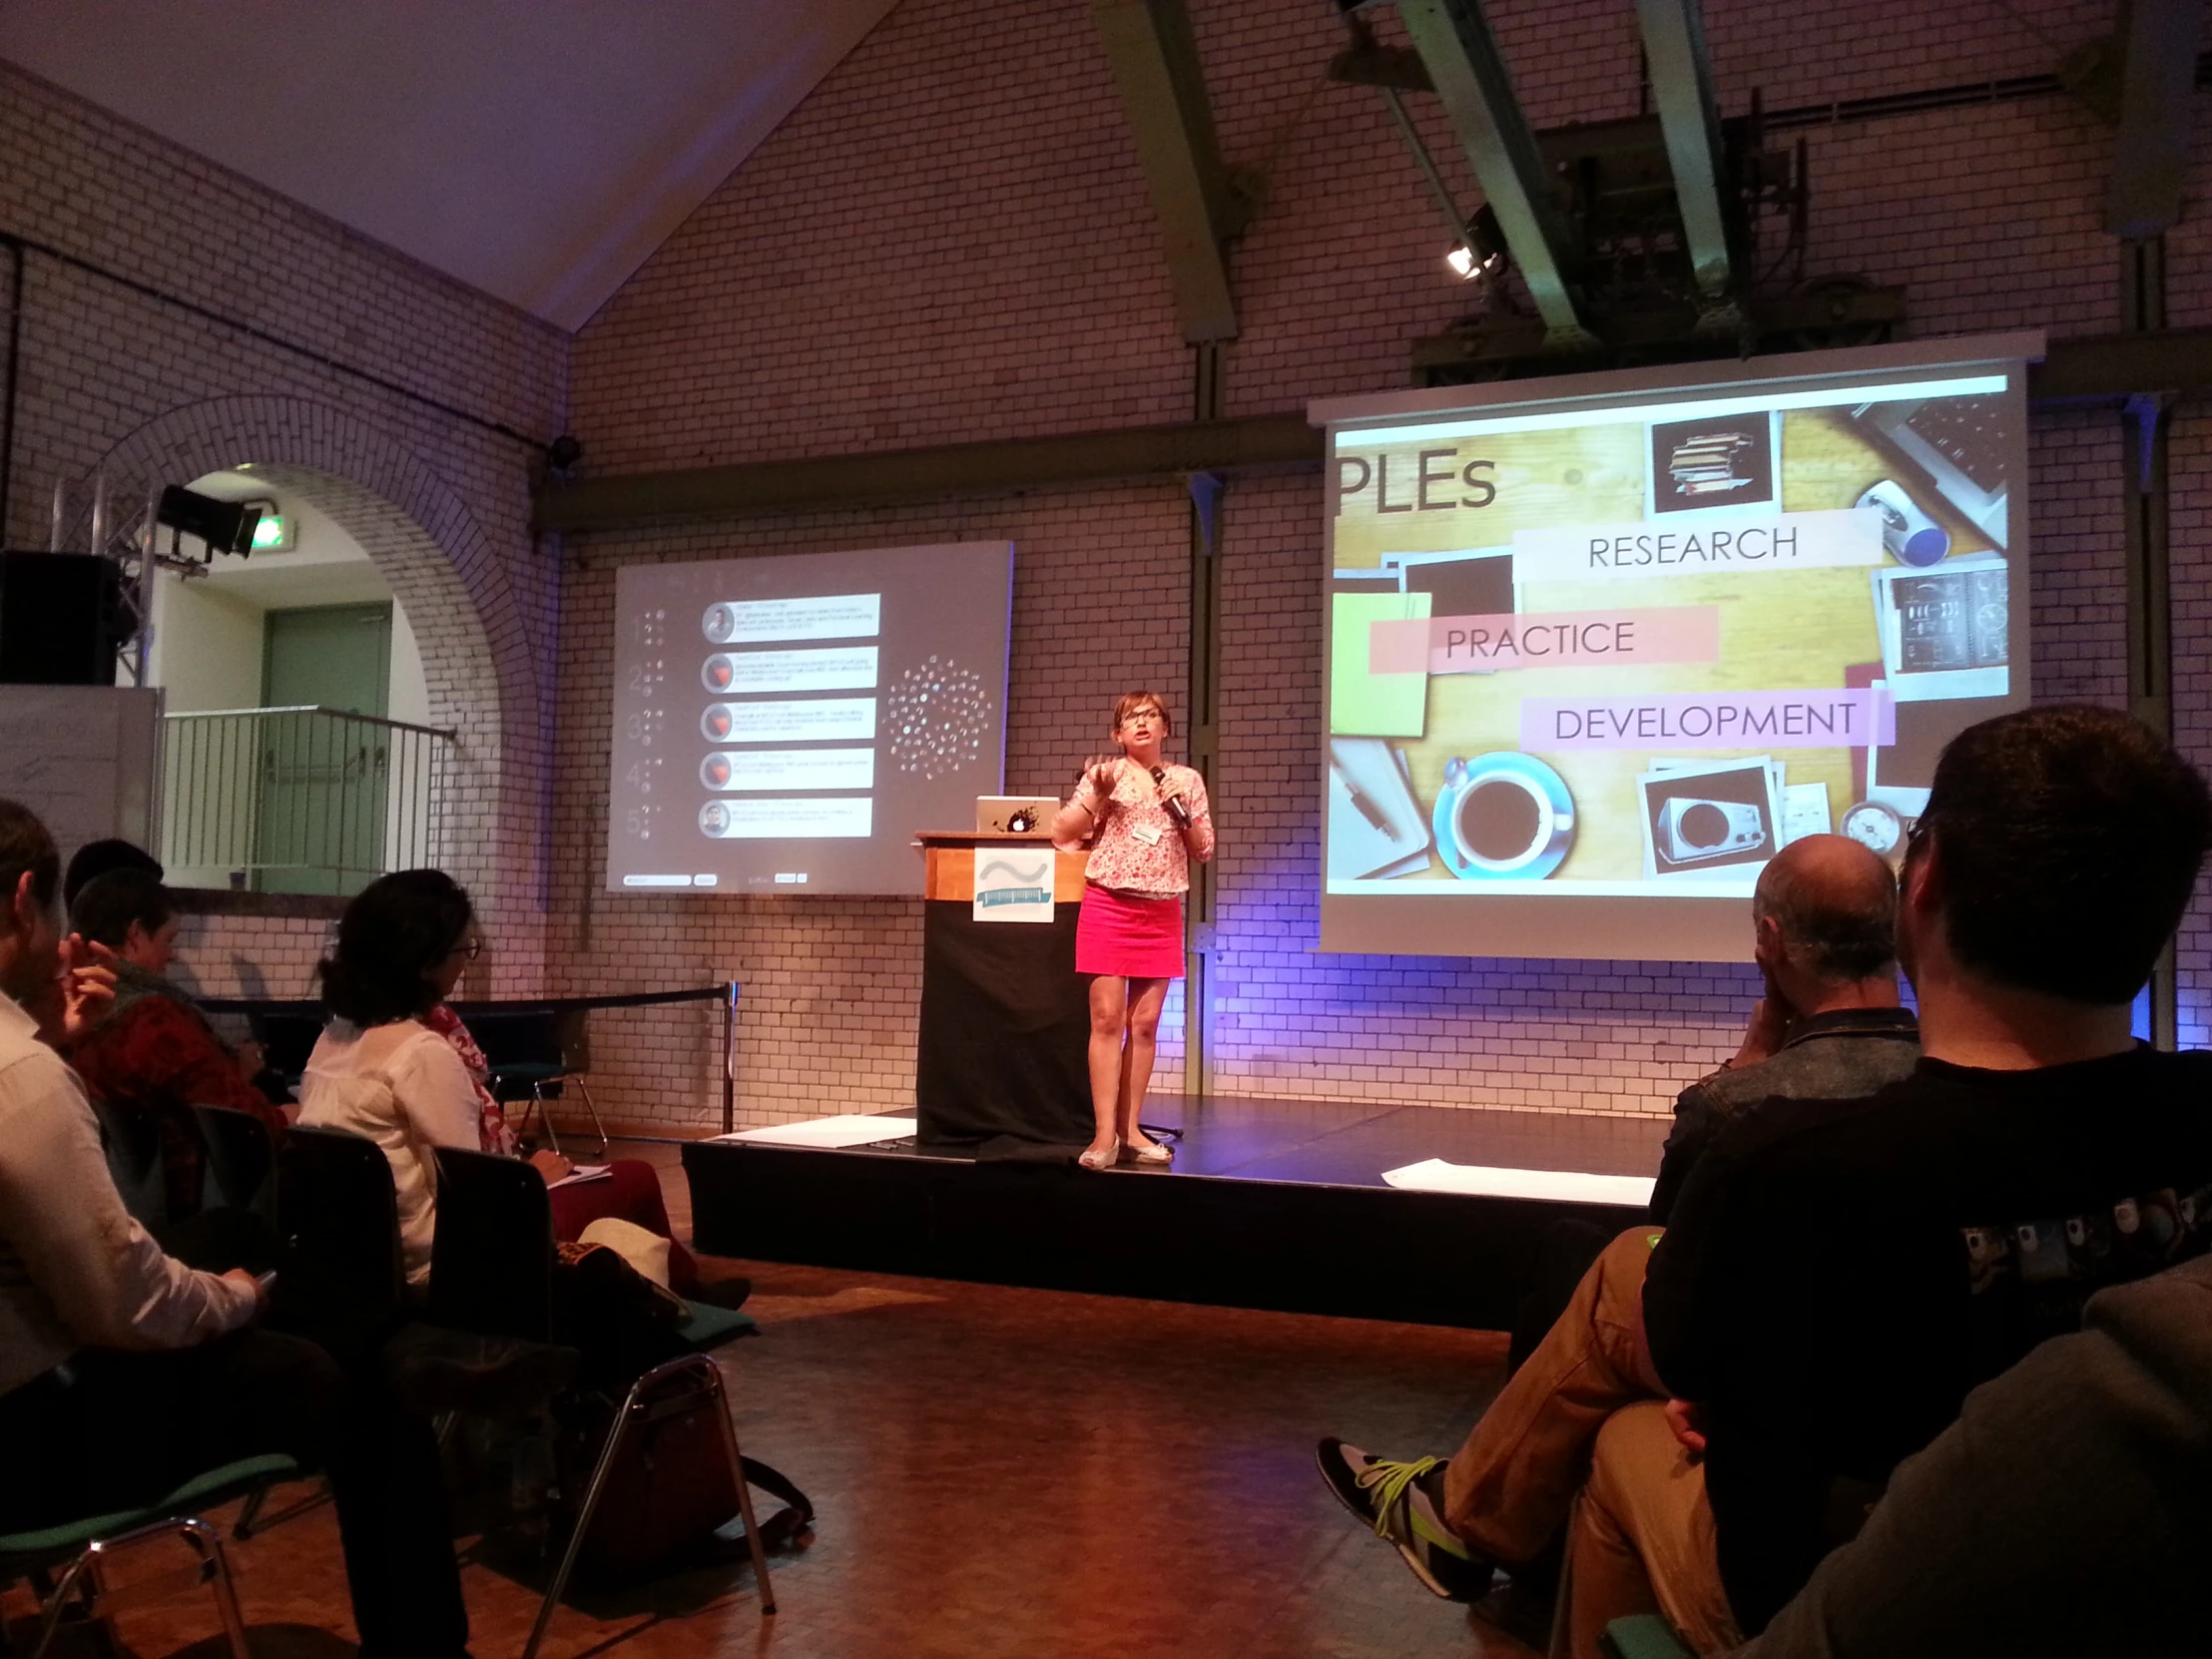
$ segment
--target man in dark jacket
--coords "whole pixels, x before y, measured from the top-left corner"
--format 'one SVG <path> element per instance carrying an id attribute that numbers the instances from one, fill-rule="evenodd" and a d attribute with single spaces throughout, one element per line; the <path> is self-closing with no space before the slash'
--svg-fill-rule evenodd
<path id="1" fill-rule="evenodd" d="M 1754 956 L 1766 983 L 1738 1053 L 1719 1069 L 1681 1091 L 1651 1201 L 1651 1221 L 1664 1225 L 1694 1165 L 1724 1128 L 1767 1100 L 1781 1098 L 1850 1098 L 1907 1075 L 1919 1056 L 1917 1021 L 1900 1003 L 1895 944 L 1896 884 L 1889 867 L 1863 845 L 1845 836 L 1820 834 L 1794 841 L 1763 870 L 1753 900 Z"/>
<path id="2" fill-rule="evenodd" d="M 1594 1436 L 1619 1406 L 1660 1392 L 1636 1342 L 1636 1306 L 1656 1229 L 1645 1226 L 1606 1244 L 1556 1321 L 1452 1459 L 1385 1460 L 1332 1438 L 1317 1453 L 1323 1474 L 1342 1501 L 1394 1545 L 1424 1585 L 1439 1595 L 1476 1599 L 1489 1585 L 1493 1564 L 1510 1567 L 1539 1556 L 1564 1524 Z M 1919 1053 L 1913 1017 L 1899 1006 L 1894 940 L 1897 887 L 1889 867 L 1863 845 L 1842 836 L 1818 835 L 1795 841 L 1763 870 L 1753 905 L 1755 952 L 1768 988 L 1737 1057 L 1683 1094 L 1660 1182 L 1662 1192 L 1682 1183 L 1717 1132 L 1776 1098 L 1870 1092 L 1911 1072 Z M 1730 1629 L 1716 1591 L 1717 1619 Z"/>
<path id="3" fill-rule="evenodd" d="M 2076 1329 L 2088 1295 L 2199 1254 L 2212 1213 L 2212 1054 L 2153 1052 L 2131 1038 L 2131 1003 L 2177 923 L 2212 839 L 2212 809 L 2203 780 L 2148 729 L 2108 710 L 2058 706 L 1971 727 L 1945 750 L 1905 859 L 1900 954 L 1920 996 L 1924 1057 L 1911 1077 L 1861 1102 L 1777 1102 L 1722 1136 L 1695 1169 L 1650 1260 L 1641 1308 L 1652 1362 L 1669 1394 L 1695 1403 L 1696 1423 L 1679 1446 L 1645 1407 L 1619 1411 L 1598 1437 L 1570 1564 L 1574 1629 L 1593 1636 L 1609 1616 L 1679 1599 L 1684 1585 L 1720 1583 L 1742 1631 L 1755 1634 L 1806 1581 L 1824 1554 L 1855 1531 L 1897 1464 L 1947 1427 L 1968 1392 L 2049 1338 Z"/>

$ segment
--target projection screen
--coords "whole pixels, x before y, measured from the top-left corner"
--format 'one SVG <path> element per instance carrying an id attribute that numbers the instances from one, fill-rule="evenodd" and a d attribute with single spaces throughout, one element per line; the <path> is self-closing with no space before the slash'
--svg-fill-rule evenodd
<path id="1" fill-rule="evenodd" d="M 2025 362 L 2041 355 L 2040 335 L 2016 334 L 1317 402 L 1310 415 L 1329 430 L 1322 929 L 1324 951 L 1654 960 L 1746 959 L 1749 895 L 1761 869 L 1790 839 L 1821 830 L 1851 834 L 1895 858 L 1924 804 L 1936 756 L 1956 731 L 2027 701 Z"/>
<path id="2" fill-rule="evenodd" d="M 1013 546 L 995 542 L 621 567 L 617 574 L 606 885 L 615 892 L 916 894 L 922 881 L 914 830 L 970 827 L 976 798 L 1001 788 Z"/>

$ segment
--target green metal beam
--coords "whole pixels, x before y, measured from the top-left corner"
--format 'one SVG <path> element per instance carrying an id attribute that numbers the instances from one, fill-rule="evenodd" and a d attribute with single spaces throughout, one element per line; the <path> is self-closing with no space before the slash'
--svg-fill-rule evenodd
<path id="1" fill-rule="evenodd" d="M 928 448 L 772 461 L 546 484 L 536 497 L 533 525 L 543 531 L 584 531 L 962 494 L 987 494 L 1047 485 L 1176 478 L 1202 471 L 1229 473 L 1297 469 L 1320 465 L 1323 439 L 1301 412 Z"/>
<path id="2" fill-rule="evenodd" d="M 2122 0 L 2118 33 L 2120 105 L 2107 207 L 2107 232 L 2126 241 L 2140 241 L 2164 233 L 2180 219 L 2192 143 L 2193 96 L 2204 0 Z"/>
<path id="3" fill-rule="evenodd" d="M 1573 246 L 1565 221 L 1551 197 L 1549 176 L 1479 0 L 1400 0 L 1400 18 L 1431 80 L 1546 327 L 1551 345 L 1572 349 L 1592 343 L 1572 293 Z"/>
<path id="4" fill-rule="evenodd" d="M 542 531 L 581 532 L 1010 490 L 1146 479 L 1180 479 L 1199 472 L 1234 474 L 1315 469 L 1324 460 L 1324 436 L 1301 411 L 929 448 L 838 455 L 546 483 L 535 497 L 533 525 Z M 2040 403 L 2113 402 L 2162 391 L 2184 397 L 2212 394 L 2212 328 L 2189 328 L 2053 340 L 2043 362 L 2029 365 L 2029 398 Z"/>
<path id="5" fill-rule="evenodd" d="M 1721 191 L 1722 147 L 1717 102 L 1713 89 L 1698 0 L 1636 0 L 1653 93 L 1665 137 L 1678 206 L 1698 287 L 1710 301 L 1726 298 L 1732 286 L 1732 252 Z"/>
<path id="6" fill-rule="evenodd" d="M 1239 327 L 1222 244 L 1237 228 L 1237 204 L 1220 153 L 1195 42 L 1182 0 L 1092 0 L 1091 10 L 1110 63 L 1159 223 L 1184 339 L 1193 345 L 1235 338 Z"/>

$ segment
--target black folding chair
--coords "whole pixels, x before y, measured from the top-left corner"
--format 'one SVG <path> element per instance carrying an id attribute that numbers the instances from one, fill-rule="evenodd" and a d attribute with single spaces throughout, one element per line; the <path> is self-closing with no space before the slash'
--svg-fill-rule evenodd
<path id="1" fill-rule="evenodd" d="M 432 1255 L 430 1318 L 458 1329 L 548 1342 L 553 1336 L 553 1236 L 550 1203 L 543 1177 L 522 1161 L 440 1146 L 435 1152 L 439 1170 L 438 1224 Z M 691 1317 L 675 1335 L 691 1352 L 646 1372 L 632 1383 L 611 1422 L 559 1564 L 547 1590 L 521 1659 L 534 1659 L 592 1527 L 594 1515 L 623 1446 L 632 1434 L 654 1420 L 707 1402 L 719 1422 L 766 1618 L 776 1612 L 772 1580 L 722 1377 L 707 1351 L 756 1328 L 750 1316 L 693 1303 Z"/>
<path id="2" fill-rule="evenodd" d="M 367 1326 L 397 1318 L 405 1303 L 405 1279 L 393 1181 L 386 1155 L 374 1142 L 345 1132 L 294 1126 L 287 1134 L 278 1165 L 278 1203 L 285 1257 L 279 1287 L 287 1302 L 322 1313 L 335 1312 Z"/>
<path id="3" fill-rule="evenodd" d="M 389 1162 L 375 1142 L 344 1132 L 293 1126 L 276 1163 L 281 1257 L 276 1292 L 279 1308 L 308 1312 L 316 1324 L 368 1340 L 389 1330 L 404 1310 L 405 1284 L 394 1187 Z M 261 1494 L 249 1499 L 235 1533 L 245 1539 L 330 1500 L 326 1481 L 321 1492 L 263 1520 Z"/>
<path id="4" fill-rule="evenodd" d="M 533 1166 L 522 1160 L 442 1147 L 436 1149 L 438 1172 L 437 1224 L 433 1245 L 428 1316 L 433 1323 L 464 1331 L 541 1342 L 554 1340 L 553 1279 L 554 1237 L 547 1183 Z"/>
<path id="5" fill-rule="evenodd" d="M 284 1078 L 289 1086 L 296 1089 L 324 1023 L 321 1013 L 267 1011 L 251 1017 L 250 1024 L 256 1036 L 264 1044 L 268 1067 Z"/>
<path id="6" fill-rule="evenodd" d="M 226 1207 L 252 1211 L 276 1225 L 277 1218 L 277 1190 L 275 1145 L 268 1127 L 250 1112 L 226 1107 L 195 1105 L 192 1109 L 206 1151 L 208 1188 L 203 1201 L 209 1208 Z"/>
<path id="7" fill-rule="evenodd" d="M 604 1157 L 609 1139 L 580 1067 L 572 1064 L 562 1030 L 563 1019 L 551 1007 L 519 1007 L 478 1012 L 467 1019 L 468 1028 L 485 1056 L 496 1097 L 502 1100 L 526 1099 L 523 1121 L 525 1127 L 533 1110 L 539 1115 L 555 1151 L 559 1150 L 558 1136 L 551 1115 L 549 1101 L 560 1097 L 564 1085 L 573 1084 L 586 1105 Z"/>
<path id="8" fill-rule="evenodd" d="M 150 1113 L 93 1097 L 91 1103 L 101 1131 L 107 1165 L 128 1213 L 150 1232 L 159 1232 L 170 1220 L 166 1171 L 162 1153 L 159 1128 Z"/>

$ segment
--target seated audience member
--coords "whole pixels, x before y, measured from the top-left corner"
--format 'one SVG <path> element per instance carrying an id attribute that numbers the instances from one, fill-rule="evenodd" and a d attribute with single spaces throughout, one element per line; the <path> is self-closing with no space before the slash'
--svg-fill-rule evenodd
<path id="1" fill-rule="evenodd" d="M 73 912 L 77 899 L 85 887 L 103 875 L 120 870 L 143 871 L 159 881 L 165 877 L 165 869 L 160 860 L 128 840 L 117 838 L 104 838 L 85 843 L 71 856 L 63 880 L 62 900 L 65 912 Z"/>
<path id="2" fill-rule="evenodd" d="M 1953 1421 L 1968 1390 L 2077 1324 L 2088 1295 L 2201 1253 L 2212 1214 L 2212 1055 L 2157 1053 L 2131 1037 L 2131 1004 L 2181 917 L 2212 837 L 2212 803 L 2198 774 L 2138 722 L 2092 707 L 2049 707 L 1982 722 L 1946 747 L 1904 860 L 1900 955 L 1919 996 L 1924 1057 L 1912 1076 L 1850 1109 L 1782 1102 L 1720 1139 L 1690 1178 L 1650 1265 L 1642 1305 L 1650 1357 L 1670 1395 L 1694 1402 L 1700 1430 L 1676 1445 L 1653 1405 L 1618 1414 L 1597 1440 L 1585 1517 L 1591 1572 L 1575 1592 L 1577 1630 L 1601 1630 L 1609 1601 L 1647 1606 L 1663 1580 L 1724 1589 L 1742 1631 L 1756 1633 L 1859 1521 L 1895 1466 Z M 1702 1500 L 1689 1501 L 1686 1449 L 1703 1443 Z"/>
<path id="3" fill-rule="evenodd" d="M 191 1109 L 196 1104 L 246 1111 L 264 1123 L 280 1144 L 287 1120 L 249 1080 L 256 1063 L 228 1049 L 190 997 L 166 977 L 179 918 L 159 878 L 144 870 L 126 868 L 100 875 L 80 891 L 69 920 L 73 934 L 106 952 L 117 978 L 110 1010 L 70 1046 L 68 1058 L 92 1093 L 118 1110 L 150 1115 L 160 1137 L 171 1221 L 186 1221 L 201 1210 L 206 1151 Z"/>
<path id="4" fill-rule="evenodd" d="M 1765 983 L 1738 1054 L 1679 1094 L 1651 1201 L 1650 1221 L 1664 1225 L 1691 1170 L 1722 1128 L 1774 1098 L 1848 1098 L 1860 1096 L 1908 1075 L 1919 1056 L 1917 1019 L 1901 1006 L 1895 941 L 1897 882 L 1887 863 L 1861 843 L 1844 836 L 1818 833 L 1795 840 L 1763 869 L 1753 897 L 1754 957 Z"/>
<path id="5" fill-rule="evenodd" d="M 407 1281 L 418 1288 L 428 1283 L 435 1226 L 434 1146 L 512 1154 L 514 1141 L 486 1084 L 483 1058 L 446 1000 L 479 947 L 469 895 L 447 875 L 435 870 L 411 870 L 380 876 L 350 902 L 340 921 L 335 949 L 321 968 L 325 1004 L 333 1016 L 309 1058 L 301 1084 L 301 1124 L 347 1131 L 378 1142 L 393 1167 Z M 610 1175 L 552 1191 L 555 1236 L 572 1242 L 591 1221 L 612 1215 L 670 1240 L 669 1285 L 680 1295 L 697 1290 L 696 1268 L 688 1252 L 674 1242 L 655 1170 L 638 1160 L 609 1164 Z M 544 1152 L 530 1160 L 552 1185 L 571 1171 L 565 1160 Z"/>
<path id="6" fill-rule="evenodd" d="M 370 1659 L 465 1656 L 467 1626 L 428 1421 L 395 1413 L 375 1394 L 355 1389 L 326 1352 L 303 1340 L 254 1328 L 264 1295 L 248 1273 L 204 1274 L 168 1257 L 126 1212 L 107 1170 L 96 1123 L 81 1085 L 48 1043 L 75 1037 L 86 1020 L 81 975 L 65 973 L 55 900 L 61 864 L 52 839 L 30 811 L 0 801 L 0 1443 L 9 1447 L 8 1475 L 0 1484 L 0 1531 L 49 1526 L 150 1501 L 196 1474 L 240 1455 L 280 1450 L 330 1474 L 362 1654 Z"/>
<path id="7" fill-rule="evenodd" d="M 2212 1259 L 2199 1259 L 2141 1282 L 2101 1292 L 2088 1303 L 2084 1332 L 2054 1339 L 1966 1396 L 1958 1420 L 1899 1467 L 1862 1533 L 1825 1558 L 1806 1587 L 1737 1659 L 1949 1659 L 1980 1652 L 2016 1659 L 2072 1659 L 2091 1653 L 2158 1655 L 2202 1651 L 2212 1622 L 2212 1507 L 2203 1497 L 2212 1480 Z"/>
<path id="8" fill-rule="evenodd" d="M 1564 1523 L 1593 1438 L 1613 1409 L 1660 1392 L 1636 1346 L 1636 1305 L 1656 1228 L 1640 1227 L 1604 1245 L 1560 1315 L 1448 1464 L 1433 1456 L 1407 1462 L 1377 1458 L 1333 1438 L 1320 1443 L 1319 1464 L 1339 1497 L 1396 1546 L 1425 1586 L 1439 1594 L 1478 1598 L 1489 1585 L 1493 1565 L 1520 1566 L 1542 1554 Z M 1753 1115 L 1770 1099 L 1862 1095 L 1909 1075 L 1919 1055 L 1914 1018 L 1899 1006 L 1895 937 L 1897 883 L 1889 867 L 1865 845 L 1842 836 L 1816 834 L 1793 842 L 1762 871 L 1753 899 L 1754 954 L 1767 986 L 1737 1056 L 1682 1093 L 1652 1206 L 1660 1217 L 1720 1128 Z"/>

